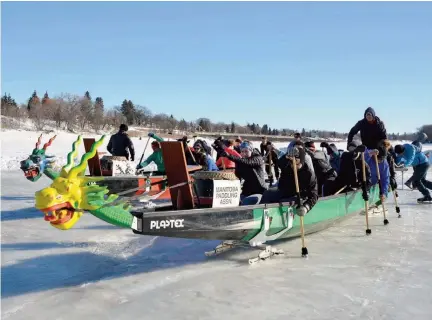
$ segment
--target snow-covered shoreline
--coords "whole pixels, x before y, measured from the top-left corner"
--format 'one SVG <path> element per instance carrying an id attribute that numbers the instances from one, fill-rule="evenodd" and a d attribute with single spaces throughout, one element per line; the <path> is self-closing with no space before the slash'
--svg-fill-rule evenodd
<path id="1" fill-rule="evenodd" d="M 57 164 L 61 166 L 66 163 L 66 158 L 71 149 L 73 142 L 78 138 L 76 134 L 69 133 L 62 131 L 54 131 L 48 134 L 38 131 L 8 130 L 1 133 L 1 157 L 0 170 L 18 170 L 20 161 L 26 159 L 31 153 L 40 134 L 43 133 L 42 144 L 48 141 L 49 138 L 55 135 L 58 135 L 49 148 L 47 153 L 57 156 Z M 137 165 L 146 144 L 148 137 L 142 137 L 142 139 L 136 137 L 132 137 L 136 152 L 135 163 Z M 290 141 L 288 138 L 286 142 L 278 142 L 274 143 L 277 148 L 284 150 Z M 104 143 L 99 149 L 100 152 L 107 152 L 106 147 L 108 143 L 110 135 L 108 133 Z M 103 135 L 99 134 L 86 133 L 81 136 L 85 137 L 89 137 L 98 139 Z M 341 149 L 345 149 L 347 142 L 338 142 L 334 144 Z M 145 157 L 149 156 L 152 152 L 150 146 L 148 146 L 145 153 Z M 424 145 L 424 150 L 432 150 L 432 144 Z M 260 141 L 253 141 L 255 147 L 259 147 Z M 80 147 L 80 154 L 84 154 L 84 148 L 82 144 Z M 214 141 L 209 139 L 204 139 L 210 144 Z M 190 138 L 190 145 L 193 144 L 194 139 Z M 396 141 L 392 143 L 400 143 L 400 141 Z M 203 139 L 199 137 L 195 139 Z"/>

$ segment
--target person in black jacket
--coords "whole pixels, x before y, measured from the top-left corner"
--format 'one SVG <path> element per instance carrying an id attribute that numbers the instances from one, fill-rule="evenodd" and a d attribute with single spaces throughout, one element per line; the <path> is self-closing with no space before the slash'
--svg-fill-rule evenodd
<path id="1" fill-rule="evenodd" d="M 107 146 L 107 150 L 114 156 L 123 156 L 130 160 L 134 162 L 135 154 L 134 146 L 129 136 L 127 135 L 128 127 L 126 124 L 121 124 L 119 130 L 116 134 L 112 135 Z"/>
<path id="2" fill-rule="evenodd" d="M 315 150 L 315 145 L 313 141 L 306 141 L 304 144 L 306 153 L 310 155 L 313 165 L 315 174 L 317 178 L 318 188 L 318 192 L 325 196 L 332 194 L 334 182 L 337 176 L 337 172 L 334 170 L 330 164 L 330 161 L 327 154 L 320 150 Z"/>
<path id="3" fill-rule="evenodd" d="M 343 153 L 341 158 L 340 167 L 340 171 L 335 181 L 333 193 L 337 192 L 344 187 L 343 191 L 346 192 L 355 190 L 361 187 L 363 181 L 362 162 L 361 153 L 356 151 L 356 148 L 361 144 L 356 141 L 352 141 L 348 147 L 348 151 Z M 371 174 L 370 169 L 367 163 L 365 163 L 366 179 L 366 185 L 368 189 L 371 184 Z"/>
<path id="4" fill-rule="evenodd" d="M 219 153 L 221 157 L 225 157 L 236 163 L 235 170 L 235 175 L 240 179 L 244 179 L 241 196 L 242 205 L 247 205 L 256 204 L 260 202 L 262 195 L 267 188 L 265 181 L 264 166 L 264 159 L 256 149 L 254 149 L 252 143 L 248 141 L 243 141 L 240 146 L 241 156 L 243 157 L 238 157 L 230 154 L 225 151 L 223 142 L 216 140 L 214 144 L 214 148 Z"/>
<path id="5" fill-rule="evenodd" d="M 265 203 L 286 202 L 295 201 L 297 196 L 292 160 L 294 158 L 296 162 L 300 196 L 303 203 L 297 207 L 296 213 L 301 216 L 304 215 L 313 208 L 318 199 L 318 195 L 317 180 L 315 174 L 305 161 L 305 152 L 303 148 L 293 147 L 287 150 L 287 154 L 279 159 L 279 166 L 281 170 L 281 175 L 279 180 L 278 189 L 270 189 L 264 193 L 261 203 Z"/>
<path id="6" fill-rule="evenodd" d="M 360 131 L 361 142 L 369 149 L 377 149 L 379 141 L 387 139 L 387 134 L 386 129 L 384 123 L 380 118 L 376 116 L 374 109 L 368 106 L 364 113 L 364 118 L 356 123 L 354 127 L 350 131 L 348 135 L 347 148 L 348 150 L 348 145 L 352 142 L 355 135 Z"/>

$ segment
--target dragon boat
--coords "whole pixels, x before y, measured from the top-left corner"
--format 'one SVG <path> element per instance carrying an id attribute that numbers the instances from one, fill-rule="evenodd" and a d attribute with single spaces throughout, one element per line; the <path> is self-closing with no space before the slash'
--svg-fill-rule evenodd
<path id="1" fill-rule="evenodd" d="M 152 172 L 147 172 L 140 175 L 136 175 L 131 163 L 124 157 L 119 157 L 104 155 L 104 152 L 97 152 L 92 158 L 88 160 L 88 170 L 89 174 L 85 177 L 98 177 L 99 185 L 106 185 L 110 193 L 118 194 L 124 197 L 136 196 L 144 193 L 151 199 L 166 200 L 170 200 L 170 194 L 166 186 L 166 176 L 162 176 L 152 175 Z M 44 175 L 53 181 L 60 176 L 60 170 L 55 169 L 56 160 L 55 156 L 46 154 L 47 149 L 57 137 L 54 136 L 40 148 L 42 140 L 42 133 L 38 139 L 34 148 L 28 158 L 20 162 L 20 167 L 27 181 L 36 182 Z M 77 139 L 73 144 L 72 152 L 68 158 L 68 165 L 65 167 L 69 167 L 78 155 L 78 149 L 83 141 L 85 150 L 88 153 L 95 142 L 95 138 L 83 138 L 79 135 Z M 193 172 L 199 170 L 201 166 L 188 166 L 188 171 Z"/>
<path id="2" fill-rule="evenodd" d="M 125 228 L 130 228 L 133 234 L 181 238 L 191 238 L 213 240 L 221 240 L 222 244 L 207 254 L 219 253 L 238 245 L 258 246 L 279 239 L 295 238 L 301 235 L 301 225 L 305 235 L 323 230 L 353 215 L 361 213 L 365 207 L 376 207 L 379 203 L 379 189 L 376 184 L 370 188 L 368 201 L 365 205 L 361 189 L 320 198 L 314 207 L 302 219 L 296 215 L 296 205 L 292 202 L 239 206 L 241 189 L 241 184 L 232 172 L 213 172 L 199 171 L 191 174 L 188 170 L 182 143 L 174 141 L 161 142 L 167 177 L 167 187 L 171 201 L 150 206 L 150 200 L 142 198 L 144 194 L 123 198 L 111 190 L 112 185 L 106 184 L 103 177 L 84 177 L 89 160 L 97 154 L 97 149 L 102 143 L 104 136 L 91 146 L 90 150 L 83 155 L 79 164 L 74 167 L 71 160 L 76 151 L 74 147 L 68 155 L 68 162 L 50 186 L 35 193 L 35 207 L 45 214 L 45 219 L 54 227 L 64 230 L 71 229 L 86 212 L 108 223 Z M 278 253 L 268 246 L 261 252 L 267 256 Z"/>

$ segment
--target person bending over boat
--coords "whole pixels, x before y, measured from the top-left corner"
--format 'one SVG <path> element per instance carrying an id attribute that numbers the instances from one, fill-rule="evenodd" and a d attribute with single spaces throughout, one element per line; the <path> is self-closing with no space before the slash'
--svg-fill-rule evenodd
<path id="1" fill-rule="evenodd" d="M 241 205 L 251 205 L 260 203 L 262 195 L 267 188 L 265 177 L 264 160 L 259 151 L 253 147 L 252 143 L 245 140 L 240 144 L 241 156 L 240 157 L 227 153 L 225 147 L 222 142 L 215 142 L 215 148 L 221 157 L 226 157 L 236 163 L 235 170 L 235 175 L 240 179 L 244 180 L 241 196 Z"/>
<path id="2" fill-rule="evenodd" d="M 107 150 L 114 156 L 121 156 L 126 157 L 127 160 L 134 161 L 135 153 L 134 146 L 130 138 L 127 133 L 129 127 L 125 124 L 121 124 L 117 133 L 111 136 L 107 146 Z"/>
<path id="3" fill-rule="evenodd" d="M 322 195 L 325 196 L 332 194 L 335 178 L 336 180 L 337 175 L 336 171 L 331 167 L 328 156 L 326 153 L 320 150 L 316 150 L 315 145 L 313 141 L 305 141 L 305 149 L 306 153 L 311 157 L 314 169 L 315 174 L 317 178 L 318 188 L 318 192 L 321 192 Z"/>
<path id="4" fill-rule="evenodd" d="M 333 169 L 339 174 L 340 170 L 340 167 L 341 157 L 344 151 L 342 150 L 338 150 L 338 149 L 335 144 L 329 144 L 326 142 L 322 142 L 319 146 L 326 148 L 328 154 L 330 158 L 330 164 Z"/>
<path id="5" fill-rule="evenodd" d="M 316 176 L 313 171 L 308 165 L 305 160 L 305 150 L 296 146 L 287 150 L 287 154 L 279 159 L 279 166 L 281 169 L 281 174 L 277 189 L 270 189 L 263 194 L 261 203 L 267 203 L 288 202 L 296 200 L 296 187 L 293 168 L 292 165 L 292 159 L 294 158 L 296 162 L 300 196 L 303 201 L 302 205 L 296 209 L 297 215 L 304 215 L 311 210 L 318 200 L 318 188 Z"/>
<path id="6" fill-rule="evenodd" d="M 392 190 L 396 190 L 397 189 L 397 185 L 395 169 L 395 163 L 396 155 L 390 141 L 388 140 L 384 140 L 379 143 L 385 148 L 385 149 L 387 153 L 387 157 L 386 158 L 389 165 L 390 179 L 390 186 Z"/>
<path id="7" fill-rule="evenodd" d="M 200 166 L 202 166 L 202 170 L 205 171 L 219 171 L 219 170 L 214 160 L 211 156 L 207 151 L 204 145 L 202 140 L 198 140 L 194 143 L 193 147 L 194 151 L 193 154 L 195 159 Z"/>
<path id="8" fill-rule="evenodd" d="M 420 151 L 422 151 L 422 144 L 426 142 L 428 138 L 429 137 L 425 134 L 427 133 L 419 133 L 416 140 L 415 140 L 411 143 L 416 146 L 419 150 Z M 413 176 L 411 176 L 405 183 L 405 184 L 408 188 L 413 189 L 413 185 L 412 184 L 413 180 Z"/>
<path id="9" fill-rule="evenodd" d="M 361 187 L 363 181 L 362 164 L 361 152 L 357 152 L 356 148 L 361 144 L 356 141 L 352 141 L 348 146 L 348 151 L 344 152 L 341 157 L 340 166 L 340 170 L 335 181 L 332 194 L 339 191 L 343 188 L 343 192 L 347 192 L 355 190 Z M 371 183 L 371 174 L 369 166 L 365 161 L 366 181 L 366 186 L 368 190 Z"/>
<path id="10" fill-rule="evenodd" d="M 423 152 L 420 151 L 418 147 L 412 144 L 404 144 L 402 145 L 396 145 L 394 149 L 397 155 L 396 164 L 398 165 L 403 163 L 404 167 L 412 166 L 414 171 L 413 178 L 413 185 L 423 194 L 423 198 L 416 199 L 418 203 L 431 202 L 432 198 L 428 189 L 432 190 L 432 182 L 426 179 L 427 172 L 430 165 L 428 159 Z"/>
<path id="11" fill-rule="evenodd" d="M 153 133 L 149 133 L 148 136 L 153 138 L 157 141 L 152 141 L 151 145 L 153 152 L 149 157 L 139 164 L 136 166 L 137 170 L 142 171 L 144 171 L 142 169 L 147 166 L 151 163 L 153 162 L 155 163 L 157 167 L 157 171 L 153 171 L 153 175 L 165 175 L 165 169 L 160 142 L 164 141 L 164 140 Z"/>
<path id="12" fill-rule="evenodd" d="M 371 173 L 371 184 L 374 185 L 378 183 L 378 177 L 376 167 L 375 159 L 374 155 L 377 155 L 379 169 L 381 186 L 380 191 L 380 197 L 381 201 L 384 201 L 384 198 L 387 198 L 390 185 L 390 174 L 389 165 L 387 161 L 387 151 L 382 143 L 378 148 L 372 150 L 366 149 L 365 154 L 365 161 L 369 166 Z"/>
<path id="13" fill-rule="evenodd" d="M 388 139 L 386 129 L 384 123 L 376 114 L 372 107 L 368 107 L 364 113 L 364 118 L 358 121 L 350 131 L 348 135 L 347 148 L 349 144 L 353 141 L 354 136 L 360 131 L 361 143 L 369 149 L 376 149 L 380 141 Z"/>
<path id="14" fill-rule="evenodd" d="M 226 157 L 221 157 L 219 156 L 216 162 L 217 167 L 221 170 L 229 170 L 234 171 L 235 169 L 235 162 Z M 224 149 L 227 153 L 237 157 L 241 157 L 241 156 L 238 152 L 234 150 L 234 140 L 227 140 L 222 142 L 226 145 Z"/>

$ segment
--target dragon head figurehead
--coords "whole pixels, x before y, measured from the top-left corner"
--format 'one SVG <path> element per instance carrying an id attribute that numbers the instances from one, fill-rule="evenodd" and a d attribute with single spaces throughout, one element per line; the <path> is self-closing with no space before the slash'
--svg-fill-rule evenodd
<path id="1" fill-rule="evenodd" d="M 56 137 L 56 135 L 51 138 L 48 142 L 44 144 L 42 149 L 39 148 L 41 144 L 42 134 L 41 134 L 38 139 L 34 148 L 31 154 L 27 159 L 20 162 L 20 167 L 24 174 L 27 180 L 35 182 L 41 177 L 45 169 L 51 168 L 55 161 L 55 156 L 46 155 L 46 151 Z"/>
<path id="2" fill-rule="evenodd" d="M 91 150 L 83 155 L 79 164 L 73 167 L 73 156 L 77 153 L 76 146 L 81 137 L 80 135 L 77 140 L 73 145 L 73 149 L 68 155 L 67 160 L 67 164 L 63 167 L 59 176 L 55 178 L 50 186 L 35 193 L 35 198 L 36 202 L 35 207 L 45 213 L 45 220 L 49 222 L 54 227 L 64 230 L 70 229 L 79 219 L 84 211 L 89 210 L 94 210 L 101 207 L 106 203 L 114 200 L 119 196 L 115 195 L 105 196 L 110 191 L 105 187 L 98 186 L 96 183 L 97 178 L 91 178 L 83 176 L 87 167 L 87 161 L 95 156 L 97 149 L 103 142 L 105 136 L 102 137 L 92 145 Z"/>

